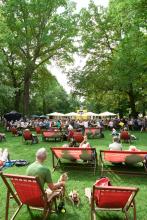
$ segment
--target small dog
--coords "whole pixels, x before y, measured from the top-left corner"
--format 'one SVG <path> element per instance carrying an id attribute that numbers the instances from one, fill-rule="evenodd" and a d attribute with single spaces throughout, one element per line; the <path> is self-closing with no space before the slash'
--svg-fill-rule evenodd
<path id="1" fill-rule="evenodd" d="M 68 180 L 68 176 L 67 173 L 63 173 L 58 180 L 58 184 L 59 183 L 63 181 L 66 182 Z M 49 188 L 46 189 L 46 191 L 49 199 L 49 197 L 55 192 L 53 191 Z M 62 197 L 64 197 L 65 193 L 65 186 L 60 188 L 62 189 L 61 193 Z M 58 190 L 55 190 L 56 193 Z"/>
<path id="2" fill-rule="evenodd" d="M 68 179 L 68 176 L 66 172 L 64 173 L 60 176 L 60 177 L 58 181 L 58 183 L 64 181 L 65 183 Z"/>
<path id="3" fill-rule="evenodd" d="M 75 190 L 71 191 L 69 194 L 69 198 L 73 205 L 76 205 L 78 207 L 80 204 L 80 198 L 78 192 Z"/>
<path id="4" fill-rule="evenodd" d="M 61 181 L 66 182 L 68 180 L 68 176 L 66 172 L 62 174 L 58 180 L 58 183 L 63 182 Z M 67 196 L 66 190 L 64 185 L 62 188 L 61 186 L 62 190 L 62 197 L 66 196 L 65 197 Z"/>

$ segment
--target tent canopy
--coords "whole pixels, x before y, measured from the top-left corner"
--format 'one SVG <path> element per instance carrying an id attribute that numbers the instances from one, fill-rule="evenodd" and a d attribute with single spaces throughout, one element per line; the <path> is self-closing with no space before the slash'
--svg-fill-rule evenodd
<path id="1" fill-rule="evenodd" d="M 5 117 L 7 121 L 9 121 L 14 120 L 12 121 L 20 120 L 20 119 L 22 116 L 22 114 L 18 112 L 14 111 L 12 111 L 4 115 L 4 119 Z"/>
<path id="2" fill-rule="evenodd" d="M 39 118 L 39 115 L 34 115 L 36 114 L 30 116 L 33 118 Z"/>
<path id="3" fill-rule="evenodd" d="M 64 113 L 55 112 L 51 113 L 46 115 L 49 116 L 61 117 L 66 115 L 62 114 Z"/>
<path id="4" fill-rule="evenodd" d="M 79 113 L 71 112 L 64 115 L 67 117 L 76 117 L 78 114 Z"/>
<path id="5" fill-rule="evenodd" d="M 44 119 L 48 117 L 46 115 L 42 115 L 38 117 L 40 118 L 44 118 Z"/>
<path id="6" fill-rule="evenodd" d="M 71 112 L 64 115 L 67 117 L 77 117 L 75 116 L 79 117 L 77 116 L 81 117 L 79 116 L 83 117 L 81 116 L 88 117 L 86 116 L 91 117 L 96 116 L 94 117 L 98 116 L 98 114 L 91 112 L 86 112 L 81 115 L 81 114 L 75 112 Z"/>
<path id="7" fill-rule="evenodd" d="M 116 116 L 116 114 L 109 112 L 104 112 L 99 114 L 96 116 L 105 117 L 112 116 Z"/>
<path id="8" fill-rule="evenodd" d="M 86 113 L 85 114 L 85 115 L 90 116 L 95 116 L 95 117 L 99 115 L 97 114 L 92 112 L 88 112 Z"/>

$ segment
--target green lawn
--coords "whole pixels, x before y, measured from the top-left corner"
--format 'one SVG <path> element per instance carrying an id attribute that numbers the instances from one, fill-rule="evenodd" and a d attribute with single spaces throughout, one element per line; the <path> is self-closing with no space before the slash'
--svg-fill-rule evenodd
<path id="1" fill-rule="evenodd" d="M 72 170 L 68 172 L 69 179 L 67 183 L 67 191 L 69 192 L 73 189 L 78 190 L 81 198 L 81 204 L 78 208 L 73 206 L 67 201 L 66 205 L 67 213 L 58 215 L 52 215 L 49 219 L 53 219 L 57 220 L 61 219 L 66 220 L 90 220 L 90 208 L 87 200 L 84 194 L 84 187 L 91 187 L 95 181 L 99 178 L 99 174 L 98 170 L 95 176 L 93 176 L 93 173 L 86 170 Z M 7 138 L 7 142 L 0 142 L 0 147 L 3 148 L 7 147 L 10 153 L 11 159 L 25 159 L 32 163 L 35 159 L 35 153 L 38 148 L 43 147 L 47 148 L 48 152 L 48 159 L 45 165 L 52 169 L 51 152 L 49 147 L 56 146 L 60 146 L 62 143 L 46 142 L 42 142 L 40 136 L 40 140 L 39 144 L 29 145 L 22 143 L 22 137 L 12 137 L 11 133 L 6 133 Z M 137 177 L 124 175 L 112 174 L 106 175 L 110 178 L 113 185 L 122 186 L 130 186 L 139 187 L 140 190 L 136 197 L 137 209 L 137 219 L 143 220 L 147 219 L 146 215 L 147 209 L 146 203 L 147 193 L 147 181 L 146 177 Z M 106 138 L 102 139 L 89 141 L 94 148 L 96 146 L 97 152 L 101 149 L 108 149 L 108 144 L 111 143 L 112 138 L 109 131 L 104 131 L 105 137 Z M 147 133 L 133 132 L 139 139 L 132 144 L 143 150 L 147 150 Z M 1 183 L 0 192 L 0 219 L 4 220 L 5 206 L 6 194 L 6 190 L 0 178 L 0 185 Z M 122 213 L 108 212 L 100 212 L 96 219 L 107 220 L 123 219 Z M 3 172 L 20 174 L 25 174 L 26 167 L 14 167 L 8 168 Z M 24 206 L 16 218 L 16 219 L 21 220 L 27 220 L 31 219 L 29 214 L 25 206 Z M 54 181 L 57 181 L 62 171 L 56 170 L 52 175 Z M 41 213 L 37 211 L 33 211 L 34 219 L 41 219 Z M 129 144 L 125 144 L 123 148 L 128 150 Z M 11 211 L 14 211 L 15 206 L 14 202 Z M 130 213 L 130 220 L 132 219 L 132 213 Z"/>

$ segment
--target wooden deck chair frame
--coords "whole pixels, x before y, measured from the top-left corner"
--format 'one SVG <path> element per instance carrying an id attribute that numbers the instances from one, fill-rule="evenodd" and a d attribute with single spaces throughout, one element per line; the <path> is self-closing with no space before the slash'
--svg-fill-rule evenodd
<path id="1" fill-rule="evenodd" d="M 131 134 L 130 136 L 128 132 L 127 131 L 128 135 L 128 137 L 126 133 L 126 136 L 123 136 L 123 133 L 120 133 L 120 139 L 121 143 L 124 143 L 122 142 L 131 144 L 132 143 L 131 136 Z"/>
<path id="2" fill-rule="evenodd" d="M 42 140 L 45 141 L 54 140 L 55 142 L 58 141 L 62 141 L 63 137 L 62 133 L 58 130 L 59 131 L 50 130 L 48 131 L 43 131 L 42 134 Z"/>
<path id="3" fill-rule="evenodd" d="M 31 209 L 33 209 L 43 211 L 43 220 L 47 219 L 48 215 L 52 213 L 57 211 L 56 197 L 54 197 L 49 201 L 48 202 L 47 196 L 45 192 L 40 183 L 39 178 L 30 176 L 17 175 L 11 174 L 4 174 L 1 172 L 0 171 L 0 175 L 3 181 L 7 188 L 6 209 L 5 207 L 5 220 L 8 220 L 9 218 L 9 209 L 10 199 L 14 199 L 18 206 L 18 207 L 13 215 L 10 219 L 12 220 L 15 219 L 16 216 L 22 207 L 23 205 L 27 205 L 28 210 L 32 217 Z M 17 194 L 17 190 L 13 187 L 11 186 L 11 179 L 16 179 L 18 180 L 27 182 L 27 180 L 30 185 L 32 181 L 33 182 L 36 182 L 38 185 L 42 195 L 42 200 L 45 206 L 37 208 L 39 207 L 29 206 L 31 205 L 27 204 L 23 203 Z M 51 206 L 52 208 L 53 202 L 55 206 L 55 210 L 52 210 Z M 13 188 L 15 189 L 16 191 L 13 190 Z"/>
<path id="4" fill-rule="evenodd" d="M 139 188 L 120 187 L 112 186 L 104 187 L 100 187 L 93 185 L 93 190 L 91 194 L 91 220 L 96 220 L 96 211 L 121 211 L 123 212 L 125 216 L 125 220 L 129 220 L 128 212 L 130 207 L 133 208 L 133 219 L 136 220 L 136 208 L 135 197 L 139 189 Z M 109 208 L 105 207 L 101 208 L 96 205 L 95 203 L 94 196 L 95 190 L 110 191 L 114 192 L 115 195 L 115 191 L 123 192 L 132 191 L 132 193 L 125 205 L 124 207 L 120 208 Z"/>
<path id="5" fill-rule="evenodd" d="M 97 153 L 95 148 L 86 149 L 77 147 L 51 147 L 50 149 L 52 153 L 52 158 L 53 172 L 58 168 L 68 167 L 73 168 L 75 167 L 76 169 L 78 166 L 78 170 L 80 168 L 85 168 L 83 169 L 89 168 L 93 169 L 93 171 L 94 175 L 95 175 L 97 167 L 98 167 Z M 82 162 L 77 164 L 74 162 L 70 161 L 67 163 L 62 162 L 61 158 L 58 157 L 54 152 L 54 150 L 60 150 L 68 152 L 69 151 L 77 151 L 75 150 L 80 151 L 91 150 L 94 154 L 95 155 L 94 158 L 91 163 L 87 164 L 85 164 Z"/>
<path id="6" fill-rule="evenodd" d="M 33 140 L 32 133 L 31 131 L 27 131 L 29 134 L 30 132 L 30 137 L 32 138 L 29 138 L 29 139 L 25 137 L 25 135 L 26 131 L 24 131 L 23 130 L 22 137 L 22 142 L 28 144 L 29 143 L 33 144 Z"/>
<path id="7" fill-rule="evenodd" d="M 117 157 L 117 154 L 119 158 L 119 154 L 126 156 L 131 155 L 142 155 L 142 157 L 146 155 L 147 155 L 147 151 L 141 151 L 137 152 L 136 150 L 136 152 L 126 151 L 116 151 L 104 150 L 100 150 L 98 163 L 100 174 L 100 176 L 104 176 L 106 172 L 113 172 L 121 174 L 131 175 L 129 174 L 137 176 L 137 175 L 141 176 L 139 175 L 146 176 L 147 174 L 147 172 L 143 170 L 144 171 L 139 172 L 137 171 L 130 171 L 132 170 L 128 171 L 127 169 L 123 171 L 124 170 L 121 170 L 118 166 L 118 169 L 117 170 L 113 170 L 109 169 L 106 167 L 106 163 L 111 163 L 113 162 L 106 161 L 104 158 L 104 154 L 106 153 L 112 155 L 112 154 L 116 154 Z M 144 169 L 143 157 L 142 159 L 142 166 Z M 125 160 L 121 161 L 119 162 L 125 162 Z"/>

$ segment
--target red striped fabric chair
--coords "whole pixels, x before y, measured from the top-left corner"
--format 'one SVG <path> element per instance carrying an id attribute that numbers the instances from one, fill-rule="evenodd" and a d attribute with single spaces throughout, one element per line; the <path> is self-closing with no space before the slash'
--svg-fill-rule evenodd
<path id="1" fill-rule="evenodd" d="M 127 143 L 131 143 L 131 137 L 128 132 L 129 131 L 122 131 L 120 134 L 120 140 L 126 142 Z"/>
<path id="2" fill-rule="evenodd" d="M 23 137 L 23 139 L 26 143 L 31 142 L 31 144 L 37 144 L 39 141 L 37 135 L 32 134 L 30 130 L 29 129 L 25 129 L 23 132 L 22 139 Z"/>
<path id="3" fill-rule="evenodd" d="M 78 143 L 81 143 L 84 139 L 84 137 L 81 132 L 74 132 L 73 137 L 74 141 Z"/>
<path id="4" fill-rule="evenodd" d="M 94 186 L 93 184 L 93 190 L 91 196 L 91 220 L 96 220 L 96 212 L 99 211 L 121 211 L 124 213 L 125 217 L 126 220 L 129 220 L 130 218 L 128 211 L 129 211 L 130 207 L 133 208 L 133 219 L 136 220 L 136 214 L 135 197 L 139 189 L 134 187 L 123 187 L 113 186 L 109 185 L 108 177 L 107 179 L 106 177 L 107 181 L 104 181 L 105 178 L 103 178 L 99 180 L 99 184 L 98 182 L 98 180 Z"/>
<path id="5" fill-rule="evenodd" d="M 35 130 L 37 134 L 41 134 L 42 132 L 41 127 L 37 126 L 39 127 L 35 127 Z"/>
<path id="6" fill-rule="evenodd" d="M 56 205 L 56 197 L 52 198 L 52 200 L 48 201 L 47 196 L 45 192 L 40 183 L 39 179 L 36 177 L 27 176 L 10 174 L 6 174 L 0 173 L 2 179 L 7 188 L 6 210 L 5 215 L 5 220 L 8 220 L 9 214 L 9 208 L 10 198 L 14 199 L 18 206 L 17 210 L 15 212 L 11 218 L 11 220 L 13 220 L 16 216 L 20 210 L 23 205 L 26 205 L 31 215 L 31 210 L 30 208 L 34 209 L 43 210 L 43 218 L 41 219 L 46 219 L 51 212 L 53 211 L 52 208 L 52 204 L 54 201 L 55 207 L 55 212 L 57 208 Z"/>
<path id="7" fill-rule="evenodd" d="M 13 127 L 12 126 L 11 131 L 13 136 L 18 136 L 18 133 L 17 128 Z"/>

